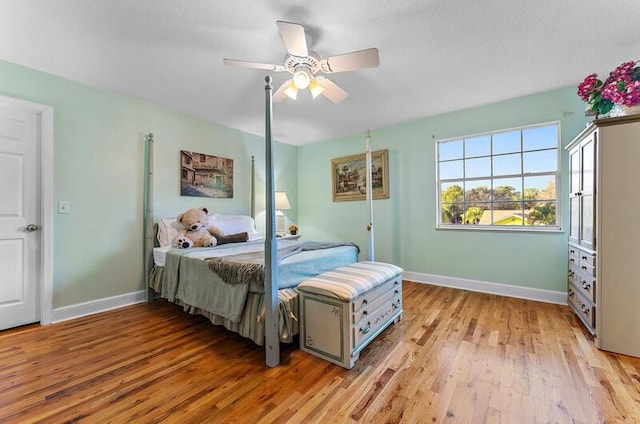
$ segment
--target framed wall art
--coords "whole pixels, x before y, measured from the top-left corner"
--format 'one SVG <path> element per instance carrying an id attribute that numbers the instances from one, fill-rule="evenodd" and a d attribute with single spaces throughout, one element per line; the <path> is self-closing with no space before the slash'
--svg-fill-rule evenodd
<path id="1" fill-rule="evenodd" d="M 367 178 L 365 153 L 351 156 L 333 159 L 331 161 L 332 187 L 332 197 L 334 202 L 342 201 L 365 200 L 366 196 L 366 178 Z M 388 150 L 373 151 L 371 155 L 372 169 L 372 185 L 373 199 L 384 199 L 389 198 L 388 163 Z"/>
<path id="2" fill-rule="evenodd" d="M 189 151 L 181 150 L 181 196 L 221 198 L 233 198 L 233 159 Z"/>

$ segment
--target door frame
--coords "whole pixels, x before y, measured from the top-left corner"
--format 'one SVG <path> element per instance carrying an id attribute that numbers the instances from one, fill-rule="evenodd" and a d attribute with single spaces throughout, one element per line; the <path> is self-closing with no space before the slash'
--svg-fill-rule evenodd
<path id="1" fill-rule="evenodd" d="M 54 132 L 54 110 L 52 106 L 45 105 L 5 96 L 0 96 L 0 105 L 23 108 L 35 113 L 38 117 L 38 147 L 40 160 L 37 166 L 39 170 L 40 198 L 38 199 L 40 208 L 39 213 L 41 221 L 39 225 L 40 229 L 40 268 L 39 279 L 36 283 L 40 292 L 40 325 L 51 325 L 53 304 L 53 196 L 53 154 Z"/>

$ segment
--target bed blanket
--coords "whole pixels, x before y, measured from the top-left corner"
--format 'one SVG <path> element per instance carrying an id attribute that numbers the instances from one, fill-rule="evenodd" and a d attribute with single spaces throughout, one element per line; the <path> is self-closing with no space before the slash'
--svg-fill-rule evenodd
<path id="1" fill-rule="evenodd" d="M 244 285 L 231 286 L 223 282 L 216 274 L 211 272 L 206 261 L 188 256 L 188 249 L 176 249 L 167 252 L 162 287 L 161 296 L 172 302 L 178 300 L 195 307 L 217 314 L 234 322 L 239 322 L 241 318 L 248 291 L 248 286 Z"/>
<path id="2" fill-rule="evenodd" d="M 265 278 L 265 262 L 264 251 L 237 254 L 229 256 L 209 258 L 208 260 L 210 269 L 220 276 L 222 280 L 231 285 L 247 285 L 253 282 L 258 284 L 258 286 L 263 287 Z M 277 253 L 277 264 L 286 258 L 305 251 L 327 249 L 342 246 L 354 246 L 359 254 L 359 247 L 355 244 L 351 242 L 305 242 L 296 245 L 278 248 Z"/>
<path id="3" fill-rule="evenodd" d="M 195 249 L 172 249 L 167 252 L 161 292 L 161 296 L 173 302 L 179 300 L 194 307 L 219 315 L 236 323 L 240 321 L 250 284 L 242 284 L 225 282 L 218 274 L 210 269 L 210 263 L 213 259 L 204 260 L 188 256 Z M 327 249 L 331 247 L 344 246 L 354 246 L 359 253 L 359 247 L 352 243 L 316 243 L 306 242 L 291 246 L 286 246 L 279 249 L 278 261 L 307 250 Z M 225 261 L 247 260 L 249 256 L 253 257 L 254 280 L 243 280 L 247 283 L 254 281 L 264 284 L 264 254 L 263 249 L 259 252 L 254 252 L 228 255 L 219 259 Z M 216 247 L 216 249 L 224 249 L 227 245 Z"/>

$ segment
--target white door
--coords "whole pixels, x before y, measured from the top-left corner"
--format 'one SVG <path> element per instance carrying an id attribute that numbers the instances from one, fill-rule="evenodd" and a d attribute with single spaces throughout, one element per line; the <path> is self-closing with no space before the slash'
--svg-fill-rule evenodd
<path id="1" fill-rule="evenodd" d="M 35 112 L 22 107 L 14 107 L 0 106 L 0 330 L 39 321 L 40 317 L 40 289 L 39 285 L 41 232 L 40 231 L 40 188 L 39 184 L 40 126 L 40 116 Z"/>

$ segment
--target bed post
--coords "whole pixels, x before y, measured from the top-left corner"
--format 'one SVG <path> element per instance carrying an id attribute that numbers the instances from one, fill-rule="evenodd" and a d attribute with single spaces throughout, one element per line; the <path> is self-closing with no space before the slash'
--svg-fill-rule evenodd
<path id="1" fill-rule="evenodd" d="M 251 166 L 250 187 L 250 215 L 255 221 L 255 158 L 252 154 L 251 159 Z"/>
<path id="2" fill-rule="evenodd" d="M 145 297 L 147 304 L 153 301 L 155 293 L 150 287 L 149 282 L 149 274 L 153 265 L 153 259 L 152 259 L 154 244 L 153 211 L 153 134 L 149 133 L 145 138 L 144 153 L 144 183 L 143 216 L 144 236 L 143 247 L 144 255 L 143 262 L 145 291 L 146 295 Z"/>
<path id="3" fill-rule="evenodd" d="M 373 208 L 372 178 L 372 164 L 370 144 L 370 131 L 367 129 L 366 134 L 366 196 L 368 208 L 368 214 L 369 222 L 367 226 L 368 235 L 367 246 L 367 261 L 375 261 L 374 242 Z"/>
<path id="4" fill-rule="evenodd" d="M 273 368 L 280 363 L 280 352 L 278 328 L 278 299 L 277 295 L 278 289 L 277 246 L 275 231 L 275 193 L 272 139 L 271 127 L 272 123 L 272 80 L 270 76 L 265 76 L 265 101 L 266 111 L 265 115 L 266 173 L 266 229 L 265 252 L 265 343 L 266 365 Z"/>

